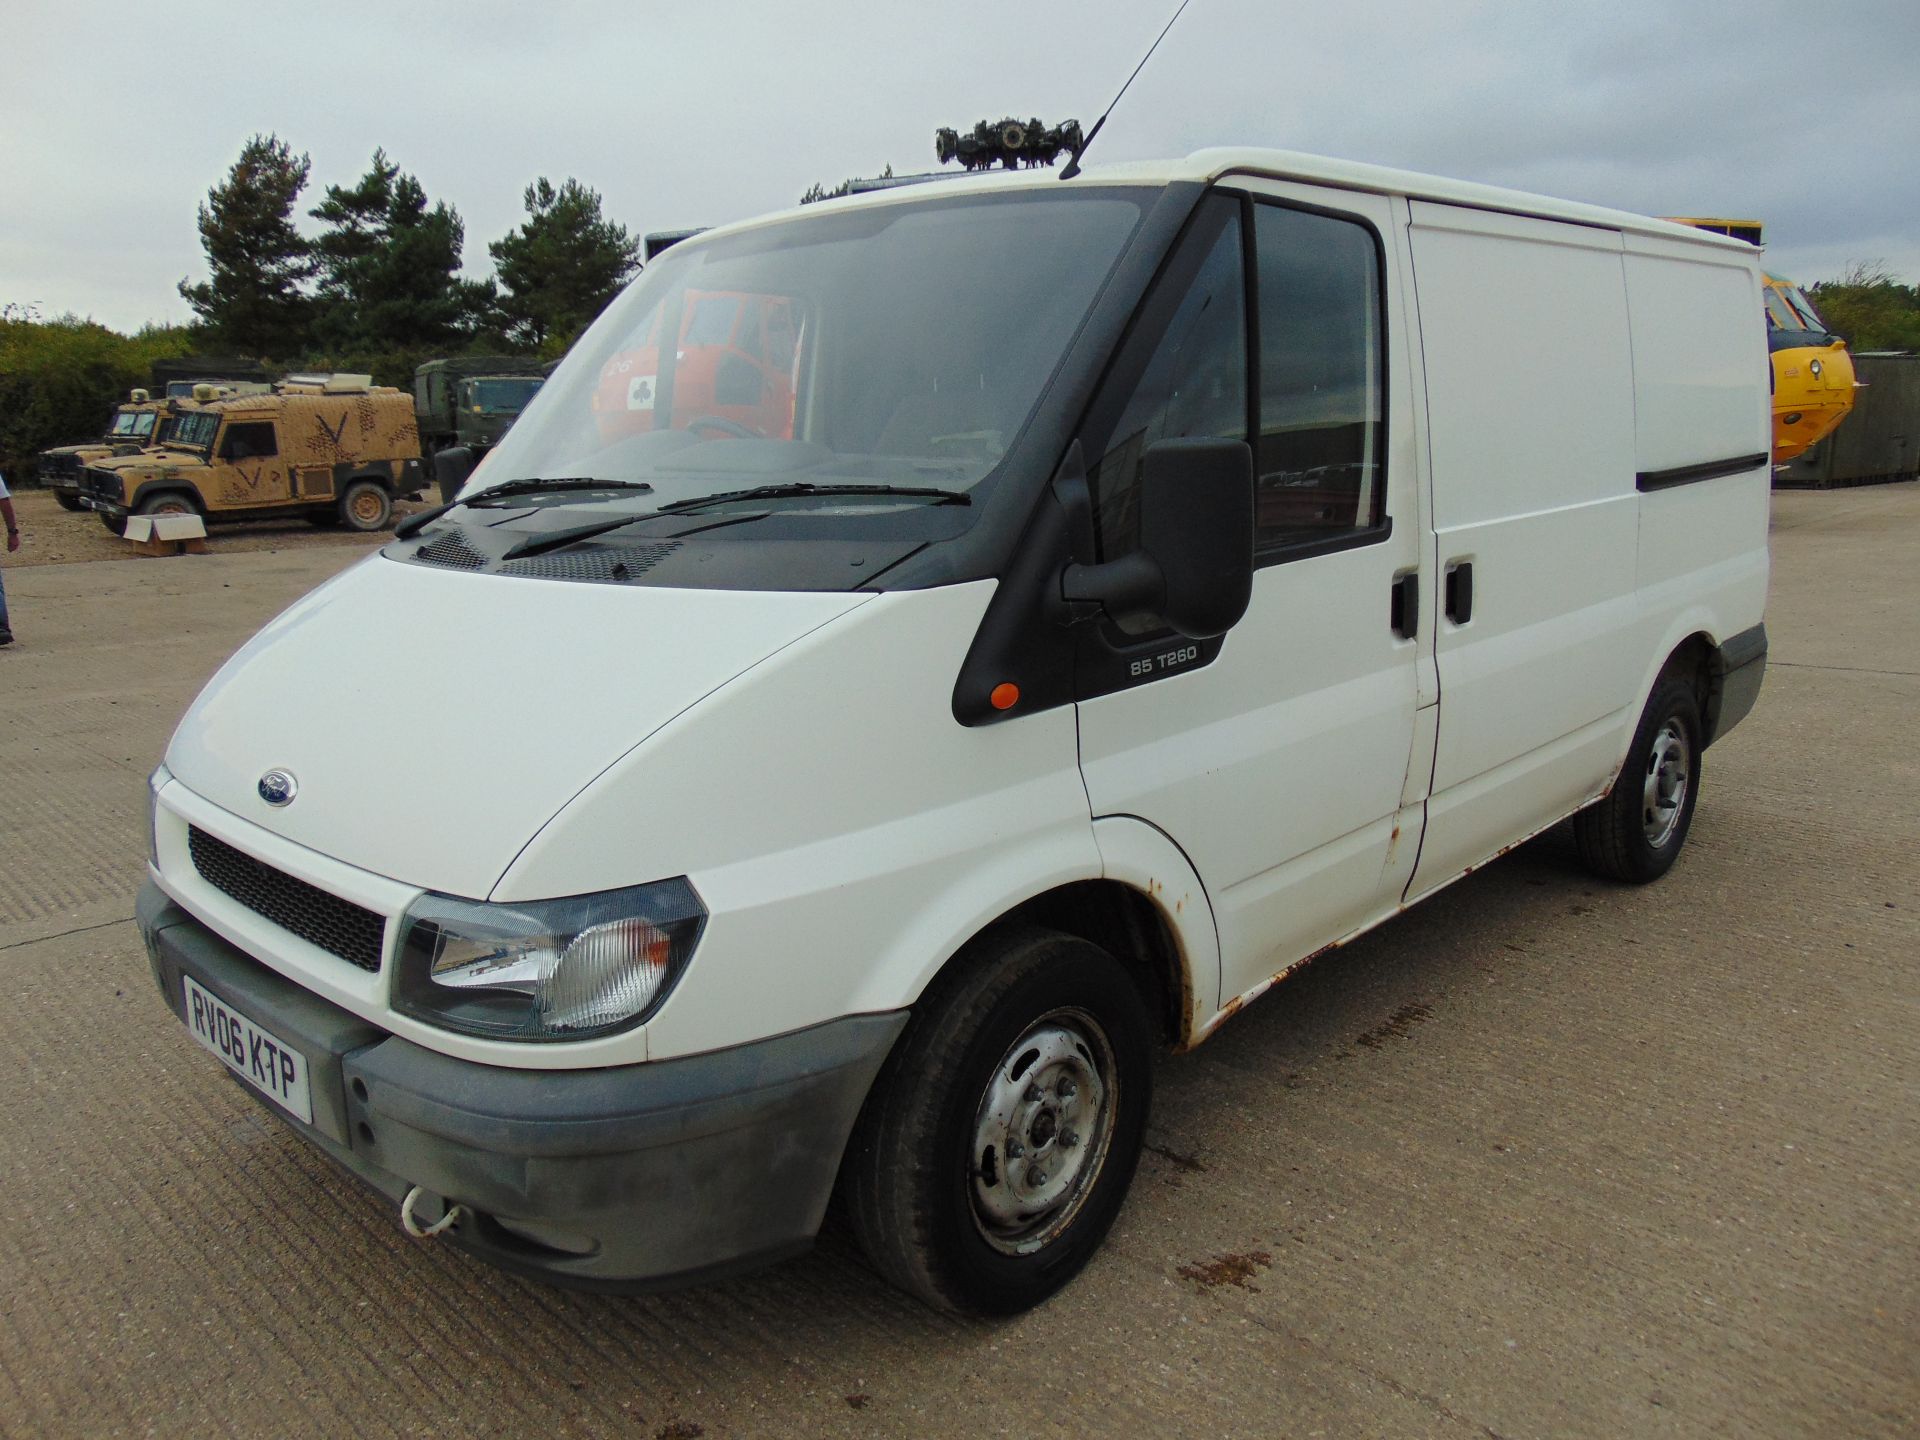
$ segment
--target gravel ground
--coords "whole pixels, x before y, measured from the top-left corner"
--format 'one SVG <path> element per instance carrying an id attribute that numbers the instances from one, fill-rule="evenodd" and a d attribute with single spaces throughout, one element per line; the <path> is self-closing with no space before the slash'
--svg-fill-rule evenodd
<path id="1" fill-rule="evenodd" d="M 67 512 L 61 508 L 50 493 L 38 489 L 14 490 L 13 498 L 23 534 L 21 550 L 0 558 L 7 569 L 129 559 L 129 542 L 107 531 L 92 511 Z M 209 551 L 223 555 L 320 546 L 370 547 L 384 542 L 386 537 L 317 527 L 302 519 L 210 526 Z M 398 501 L 395 506 L 396 520 L 434 503 L 431 497 L 420 502 Z"/>

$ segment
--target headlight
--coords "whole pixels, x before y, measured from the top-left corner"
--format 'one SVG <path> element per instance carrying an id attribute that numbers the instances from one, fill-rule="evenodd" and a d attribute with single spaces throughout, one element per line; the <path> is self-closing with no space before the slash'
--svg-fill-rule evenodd
<path id="1" fill-rule="evenodd" d="M 629 1028 L 643 1021 L 667 995 L 695 946 L 707 913 L 686 879 L 673 879 L 639 887 L 550 901 L 489 904 L 430 894 L 415 902 L 404 919 L 393 999 L 394 1009 L 438 1027 L 492 1038 L 522 1041 L 569 1041 Z"/>
<path id="2" fill-rule="evenodd" d="M 157 841 L 157 806 L 159 793 L 173 778 L 165 765 L 161 764 L 155 768 L 149 778 L 149 798 L 147 806 L 147 819 L 148 857 L 151 864 L 158 866 Z"/>

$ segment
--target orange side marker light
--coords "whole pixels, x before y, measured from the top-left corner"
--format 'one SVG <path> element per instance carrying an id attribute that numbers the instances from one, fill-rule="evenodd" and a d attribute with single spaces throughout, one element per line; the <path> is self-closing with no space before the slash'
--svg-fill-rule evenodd
<path id="1" fill-rule="evenodd" d="M 1003 711 L 1008 710 L 1018 703 L 1021 694 L 1018 686 L 1010 682 L 1003 682 L 994 687 L 990 695 L 990 702 L 995 709 Z"/>

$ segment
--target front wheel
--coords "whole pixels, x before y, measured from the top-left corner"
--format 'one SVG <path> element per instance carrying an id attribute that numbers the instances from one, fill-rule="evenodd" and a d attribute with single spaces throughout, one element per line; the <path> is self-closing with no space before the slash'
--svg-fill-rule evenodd
<path id="1" fill-rule="evenodd" d="M 104 511 L 96 512 L 102 524 L 110 533 L 116 536 L 124 536 L 127 517 L 123 515 L 114 515 Z"/>
<path id="2" fill-rule="evenodd" d="M 1608 795 L 1575 816 L 1575 837 L 1583 861 L 1600 876 L 1630 883 L 1645 883 L 1661 877 L 1674 864 L 1690 828 L 1700 784 L 1702 727 L 1695 687 L 1680 678 L 1666 677 L 1657 683 L 1638 726 L 1626 762 Z"/>
<path id="3" fill-rule="evenodd" d="M 70 512 L 77 512 L 83 508 L 80 499 L 75 495 L 55 490 L 53 494 L 57 504 L 64 510 Z"/>
<path id="4" fill-rule="evenodd" d="M 940 1309 L 975 1315 L 1010 1315 L 1037 1305 L 1068 1283 L 1092 1257 L 1119 1211 L 1137 1164 L 1151 1099 L 1152 1022 L 1132 975 L 1104 949 L 1057 932 L 1022 927 L 988 934 L 955 960 L 951 977 L 931 987 L 876 1081 L 849 1145 L 841 1180 L 841 1197 L 862 1247 L 882 1276 Z"/>
<path id="5" fill-rule="evenodd" d="M 190 515 L 199 513 L 192 501 L 183 495 L 171 492 L 147 497 L 138 504 L 137 513 L 144 516 L 177 515 Z"/>

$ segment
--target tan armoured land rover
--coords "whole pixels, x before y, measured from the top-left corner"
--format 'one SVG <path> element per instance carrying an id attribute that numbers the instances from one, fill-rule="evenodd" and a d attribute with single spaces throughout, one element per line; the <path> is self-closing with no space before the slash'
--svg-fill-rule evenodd
<path id="1" fill-rule="evenodd" d="M 175 401 L 171 411 L 167 399 L 153 400 L 145 389 L 134 389 L 128 400 L 117 407 L 105 431 L 95 440 L 41 451 L 38 458 L 38 477 L 41 485 L 52 493 L 61 507 L 72 512 L 82 508 L 79 496 L 81 480 L 87 466 L 110 457 L 130 455 L 156 443 L 164 421 L 186 409 L 198 408 L 192 401 Z"/>
<path id="2" fill-rule="evenodd" d="M 129 514 L 198 513 L 209 523 L 304 516 L 316 524 L 341 524 L 359 531 L 377 531 L 389 525 L 395 497 L 417 495 L 424 483 L 412 396 L 398 389 L 372 386 L 369 375 L 292 376 L 268 393 L 215 401 L 179 418 L 157 448 L 133 455 L 106 459 L 87 466 L 79 499 L 114 533 L 122 533 Z"/>

